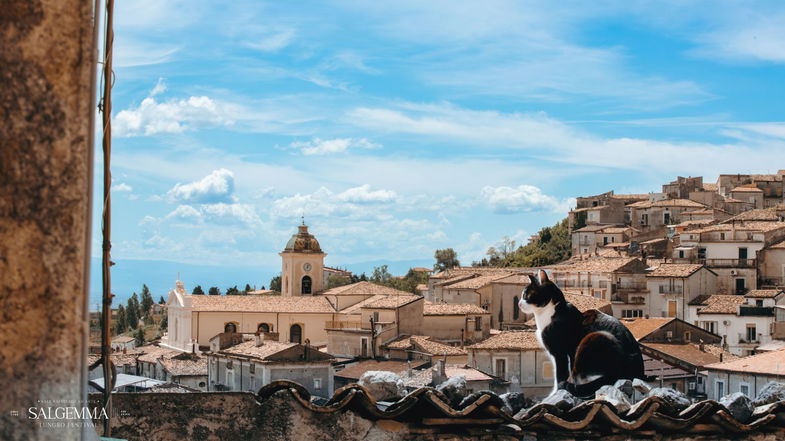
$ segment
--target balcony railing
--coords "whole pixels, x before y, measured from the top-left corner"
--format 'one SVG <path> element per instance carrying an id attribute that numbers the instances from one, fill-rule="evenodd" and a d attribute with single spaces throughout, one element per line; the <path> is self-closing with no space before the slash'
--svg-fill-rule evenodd
<path id="1" fill-rule="evenodd" d="M 578 243 L 579 246 L 593 246 L 595 243 L 596 242 L 585 240 L 580 240 Z"/>
<path id="2" fill-rule="evenodd" d="M 738 342 L 741 344 L 756 344 L 760 343 L 760 340 L 757 334 L 754 336 L 750 336 L 746 333 L 739 333 L 738 336 Z"/>
<path id="3" fill-rule="evenodd" d="M 744 306 L 739 306 L 739 316 L 753 316 L 770 317 L 774 316 L 774 307 Z"/>
<path id="4" fill-rule="evenodd" d="M 659 288 L 659 293 L 662 294 L 675 294 L 679 295 L 683 294 L 683 287 L 681 286 L 668 286 L 660 285 Z"/>
<path id="5" fill-rule="evenodd" d="M 756 264 L 756 259 L 697 259 L 699 263 L 704 263 L 707 267 L 724 268 L 754 268 Z"/>
<path id="6" fill-rule="evenodd" d="M 611 301 L 613 302 L 638 305 L 647 303 L 645 297 L 641 296 L 625 296 L 616 294 L 611 297 Z"/>
<path id="7" fill-rule="evenodd" d="M 638 291 L 645 290 L 647 286 L 645 282 L 624 282 L 614 285 L 615 289 L 619 291 Z"/>
<path id="8" fill-rule="evenodd" d="M 357 321 L 326 321 L 325 326 L 326 329 L 366 329 L 370 330 L 370 324 L 365 325 L 363 322 Z"/>

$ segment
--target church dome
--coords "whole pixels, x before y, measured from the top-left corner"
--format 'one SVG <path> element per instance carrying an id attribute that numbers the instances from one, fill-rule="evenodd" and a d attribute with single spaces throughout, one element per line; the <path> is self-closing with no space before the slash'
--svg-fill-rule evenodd
<path id="1" fill-rule="evenodd" d="M 292 236 L 287 243 L 284 251 L 287 252 L 310 253 L 322 253 L 319 243 L 315 237 L 308 232 L 308 228 L 305 224 L 298 226 L 298 233 Z"/>

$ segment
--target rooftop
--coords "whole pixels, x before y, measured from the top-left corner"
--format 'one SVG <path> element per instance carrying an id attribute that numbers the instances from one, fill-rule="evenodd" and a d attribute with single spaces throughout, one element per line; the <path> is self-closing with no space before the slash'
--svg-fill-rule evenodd
<path id="1" fill-rule="evenodd" d="M 415 301 L 423 299 L 423 297 L 409 294 L 411 295 L 378 295 L 373 297 L 367 302 L 363 302 L 362 308 L 373 309 L 397 309 Z"/>
<path id="2" fill-rule="evenodd" d="M 663 263 L 646 276 L 649 277 L 661 277 L 684 278 L 690 276 L 705 266 L 701 264 L 685 264 Z"/>
<path id="3" fill-rule="evenodd" d="M 575 306 L 578 310 L 582 312 L 593 309 L 602 310 L 611 306 L 610 302 L 606 300 L 589 295 L 580 294 L 580 293 L 569 292 L 569 289 L 565 289 L 563 293 L 567 301 Z"/>
<path id="4" fill-rule="evenodd" d="M 540 350 L 542 349 L 537 339 L 534 331 L 503 331 L 500 333 L 492 336 L 481 342 L 468 346 L 467 349 L 472 350 L 508 350 L 519 351 Z"/>
<path id="5" fill-rule="evenodd" d="M 785 374 L 785 349 L 771 351 L 729 361 L 725 361 L 720 363 L 715 363 L 704 366 L 707 369 L 746 373 L 752 373 L 776 376 L 780 376 Z"/>
<path id="6" fill-rule="evenodd" d="M 773 298 L 782 293 L 783 293 L 783 289 L 754 289 L 756 290 L 751 290 L 746 293 L 744 297 L 751 298 Z"/>
<path id="7" fill-rule="evenodd" d="M 294 297 L 272 296 L 224 296 L 194 295 L 192 305 L 194 311 L 207 311 L 226 312 L 230 311 L 243 312 L 289 312 L 312 313 L 333 313 L 337 311 L 325 296 L 308 296 Z"/>
<path id="8" fill-rule="evenodd" d="M 165 370 L 173 376 L 207 376 L 208 372 L 208 368 L 207 357 L 203 356 L 192 356 L 189 354 L 183 354 L 173 357 L 162 357 L 160 361 Z"/>
<path id="9" fill-rule="evenodd" d="M 264 341 L 261 346 L 257 346 L 254 340 L 250 340 L 224 349 L 218 352 L 229 355 L 237 355 L 256 358 L 263 360 L 270 356 L 298 345 L 295 343 L 286 343 L 274 341 Z"/>
<path id="10" fill-rule="evenodd" d="M 698 208 L 705 208 L 706 205 L 687 199 L 665 199 L 661 200 L 652 202 L 648 201 L 642 201 L 638 202 L 628 205 L 630 207 L 643 209 L 647 208 L 660 207 L 675 207 Z"/>
<path id="11" fill-rule="evenodd" d="M 637 340 L 641 340 L 650 334 L 675 320 L 675 318 L 637 318 L 635 319 L 623 319 L 621 321 L 630 331 Z"/>
<path id="12" fill-rule="evenodd" d="M 368 296 L 375 295 L 403 295 L 410 296 L 412 293 L 381 285 L 366 281 L 359 282 L 334 288 L 325 291 L 320 295 L 364 295 Z"/>
<path id="13" fill-rule="evenodd" d="M 365 360 L 349 366 L 339 371 L 336 371 L 335 376 L 357 381 L 366 371 L 389 371 L 397 374 L 408 370 L 410 364 L 412 369 L 416 369 L 428 363 L 427 361 L 421 360 L 411 360 L 410 362 L 399 360 L 386 360 L 382 361 L 372 360 Z"/>
<path id="14" fill-rule="evenodd" d="M 386 348 L 400 350 L 415 350 L 433 355 L 442 355 L 455 356 L 466 355 L 467 352 L 458 347 L 448 345 L 438 341 L 429 336 L 404 336 L 386 345 Z"/>
<path id="15" fill-rule="evenodd" d="M 782 221 L 782 217 L 774 209 L 767 208 L 765 209 L 755 209 L 746 211 L 721 222 L 724 223 L 731 223 L 737 221 Z"/>
<path id="16" fill-rule="evenodd" d="M 423 312 L 425 316 L 454 315 L 481 314 L 489 314 L 489 312 L 478 306 L 473 304 L 451 304 L 433 303 L 426 301 L 424 305 L 424 310 Z"/>
<path id="17" fill-rule="evenodd" d="M 732 189 L 731 192 L 755 193 L 761 193 L 764 192 L 760 189 L 756 187 L 739 186 Z"/>
<path id="18" fill-rule="evenodd" d="M 682 344 L 641 343 L 642 345 L 660 352 L 692 365 L 702 367 L 712 363 L 716 363 L 721 360 L 729 360 L 737 357 L 717 346 L 704 343 L 702 351 L 700 345 L 692 343 Z"/>
<path id="19" fill-rule="evenodd" d="M 745 297 L 740 295 L 710 295 L 708 296 L 699 296 L 689 303 L 691 305 L 705 305 L 704 307 L 698 310 L 698 314 L 736 314 L 739 305 L 745 303 Z"/>
<path id="20" fill-rule="evenodd" d="M 584 259 L 572 259 L 549 267 L 555 272 L 614 272 L 622 270 L 625 267 L 636 262 L 643 264 L 638 258 L 632 257 L 591 257 Z"/>

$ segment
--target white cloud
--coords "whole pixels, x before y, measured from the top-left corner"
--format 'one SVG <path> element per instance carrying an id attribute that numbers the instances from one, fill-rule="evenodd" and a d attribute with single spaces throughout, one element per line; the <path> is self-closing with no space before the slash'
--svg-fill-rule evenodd
<path id="1" fill-rule="evenodd" d="M 370 185 L 366 184 L 361 186 L 348 189 L 345 191 L 337 195 L 336 199 L 342 201 L 356 203 L 385 203 L 394 202 L 398 196 L 394 191 L 386 190 L 371 190 Z"/>
<path id="2" fill-rule="evenodd" d="M 326 139 L 314 138 L 309 141 L 296 141 L 291 143 L 289 147 L 300 150 L 303 155 L 324 155 L 340 153 L 344 153 L 351 148 L 374 149 L 381 148 L 381 145 L 371 142 L 365 138 L 344 138 Z"/>
<path id="3" fill-rule="evenodd" d="M 187 130 L 221 126 L 231 126 L 235 122 L 231 115 L 231 105 L 218 102 L 206 96 L 192 96 L 186 99 L 172 99 L 159 103 L 154 96 L 149 96 L 143 100 L 138 107 L 120 111 L 116 116 L 113 123 L 113 133 L 120 137 L 141 136 L 149 136 L 164 133 L 181 133 Z"/>
<path id="4" fill-rule="evenodd" d="M 481 196 L 487 204 L 497 213 L 510 213 L 544 211 L 550 211 L 563 213 L 569 210 L 570 206 L 570 201 L 561 201 L 554 197 L 545 194 L 537 187 L 529 185 L 520 185 L 516 187 L 501 186 L 497 187 L 486 186 L 482 190 Z"/>
<path id="5" fill-rule="evenodd" d="M 133 191 L 133 188 L 129 185 L 125 183 L 118 183 L 120 184 L 116 184 L 111 187 L 111 191 L 120 192 L 129 192 L 129 193 Z"/>
<path id="6" fill-rule="evenodd" d="M 166 215 L 166 219 L 169 220 L 174 219 L 174 220 L 190 222 L 195 223 L 199 223 L 203 221 L 203 217 L 200 211 L 189 205 L 179 205 L 175 210 Z"/>
<path id="7" fill-rule="evenodd" d="M 255 210 L 253 206 L 245 204 L 232 204 L 219 203 L 215 204 L 204 204 L 196 206 L 186 205 L 181 205 L 165 216 L 164 220 L 174 221 L 187 224 L 209 224 L 230 226 L 234 225 L 249 226 L 257 226 L 261 224 L 261 220 Z"/>
<path id="8" fill-rule="evenodd" d="M 149 96 L 155 96 L 164 92 L 168 89 L 167 88 L 164 78 L 159 78 L 157 83 L 156 84 L 150 92 Z"/>
<path id="9" fill-rule="evenodd" d="M 234 175 L 230 170 L 224 169 L 219 169 L 214 171 L 199 181 L 183 184 L 177 183 L 167 194 L 168 198 L 173 201 L 193 202 L 211 204 L 209 203 L 235 202 L 234 191 Z"/>

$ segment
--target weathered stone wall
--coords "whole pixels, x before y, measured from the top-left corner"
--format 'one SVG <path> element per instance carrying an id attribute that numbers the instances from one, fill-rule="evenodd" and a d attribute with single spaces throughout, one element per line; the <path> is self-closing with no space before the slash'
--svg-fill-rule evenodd
<path id="1" fill-rule="evenodd" d="M 447 426 L 421 426 L 393 420 L 370 420 L 349 409 L 333 412 L 313 412 L 303 407 L 287 391 L 283 390 L 276 393 L 260 404 L 253 394 L 241 392 L 203 393 L 198 394 L 178 393 L 122 393 L 113 395 L 115 411 L 122 414 L 113 420 L 113 436 L 135 441 L 141 440 L 181 441 L 186 439 L 200 441 L 224 440 L 267 441 L 307 440 L 312 441 L 415 441 L 435 440 L 510 441 L 515 440 L 538 441 L 554 441 L 591 440 L 614 441 L 630 440 L 685 441 L 719 439 L 731 439 L 761 441 L 773 441 L 784 438 L 785 431 L 775 428 L 765 431 L 734 434 L 729 433 L 705 435 L 684 433 L 665 435 L 649 430 L 626 433 L 604 434 L 591 430 L 569 433 L 555 431 L 514 433 L 509 427 L 500 424 L 487 428 L 473 428 L 458 424 Z"/>
<path id="2" fill-rule="evenodd" d="M 87 299 L 85 286 L 88 256 L 89 207 L 90 117 L 94 112 L 91 86 L 94 72 L 92 2 L 85 0 L 4 0 L 0 6 L 0 392 L 0 440 L 78 439 L 81 429 L 43 429 L 26 418 L 28 406 L 40 406 L 38 400 L 81 398 L 85 387 L 86 309 Z"/>

